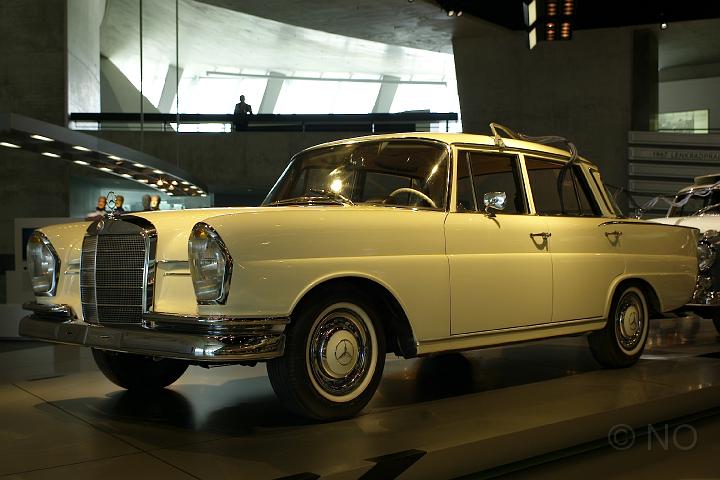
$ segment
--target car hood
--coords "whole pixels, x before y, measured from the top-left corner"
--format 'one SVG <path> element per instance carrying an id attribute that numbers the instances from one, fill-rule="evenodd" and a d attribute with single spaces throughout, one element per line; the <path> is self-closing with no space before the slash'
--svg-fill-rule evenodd
<path id="1" fill-rule="evenodd" d="M 343 211 L 389 211 L 396 210 L 399 214 L 408 213 L 410 209 L 394 209 L 390 207 L 371 206 L 313 205 L 294 205 L 290 206 L 240 207 L 194 209 L 170 211 L 140 212 L 129 213 L 126 215 L 144 218 L 153 224 L 158 234 L 157 261 L 187 261 L 187 243 L 191 229 L 199 222 L 208 221 L 222 217 L 252 215 L 253 217 L 270 215 L 287 214 L 293 211 L 299 214 L 314 212 L 330 211 L 334 212 Z"/>

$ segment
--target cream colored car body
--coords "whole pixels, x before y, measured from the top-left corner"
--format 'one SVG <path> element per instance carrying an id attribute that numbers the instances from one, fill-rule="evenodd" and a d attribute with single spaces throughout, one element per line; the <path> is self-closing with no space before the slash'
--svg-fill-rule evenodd
<path id="1" fill-rule="evenodd" d="M 450 188 L 449 208 L 445 211 L 375 206 L 277 206 L 138 213 L 131 214 L 150 221 L 157 231 L 157 257 L 153 311 L 190 316 L 225 316 L 237 318 L 291 317 L 295 306 L 310 290 L 328 280 L 350 277 L 367 279 L 387 290 L 400 304 L 412 332 L 416 355 L 598 330 L 605 325 L 615 289 L 623 280 L 634 279 L 645 283 L 652 291 L 650 302 L 656 311 L 671 311 L 689 302 L 697 277 L 696 230 L 617 218 L 597 183 L 587 180 L 603 214 L 598 217 L 561 217 L 536 215 L 531 194 L 528 199 L 529 215 L 512 215 L 456 212 L 456 188 Z M 206 222 L 221 236 L 235 263 L 226 305 L 197 305 L 188 266 L 188 235 L 198 221 Z M 57 296 L 36 298 L 39 304 L 68 304 L 82 321 L 79 286 L 80 249 L 88 221 L 40 229 L 54 245 L 62 263 Z M 381 138 L 416 138 L 445 143 L 452 152 L 451 185 L 455 185 L 458 147 L 497 151 L 493 138 L 478 135 L 418 134 L 385 135 Z M 504 152 L 516 153 L 521 161 L 525 192 L 532 192 L 523 158 L 529 152 L 552 159 L 568 159 L 565 151 L 520 141 L 505 140 Z M 583 160 L 580 167 L 589 180 L 591 164 Z M 531 233 L 550 233 L 542 242 Z"/>

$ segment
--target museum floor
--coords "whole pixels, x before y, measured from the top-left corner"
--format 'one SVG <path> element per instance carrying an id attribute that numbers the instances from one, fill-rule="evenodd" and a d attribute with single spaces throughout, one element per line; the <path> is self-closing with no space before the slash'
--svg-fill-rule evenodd
<path id="1" fill-rule="evenodd" d="M 97 371 L 87 349 L 16 341 L 0 342 L 0 475 L 27 479 L 90 478 L 264 479 L 287 477 L 295 479 L 434 479 L 459 477 L 484 478 L 505 474 L 512 478 L 717 478 L 720 453 L 720 411 L 712 410 L 720 407 L 720 340 L 710 322 L 690 318 L 654 320 L 646 354 L 635 368 L 610 371 L 598 369 L 581 336 L 414 360 L 389 359 L 381 386 L 367 410 L 354 420 L 315 425 L 287 414 L 276 401 L 263 367 L 225 367 L 208 370 L 194 366 L 170 389 L 151 396 L 134 395 L 111 384 Z M 616 446 L 609 446 L 609 432 Z"/>

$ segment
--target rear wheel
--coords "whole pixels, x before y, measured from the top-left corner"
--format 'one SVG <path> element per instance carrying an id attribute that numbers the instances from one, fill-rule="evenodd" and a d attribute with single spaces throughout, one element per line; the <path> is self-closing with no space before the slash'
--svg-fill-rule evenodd
<path id="1" fill-rule="evenodd" d="M 627 367 L 635 364 L 642 354 L 647 338 L 649 326 L 649 317 L 646 299 L 641 289 L 635 286 L 627 286 L 616 293 L 605 328 L 590 334 L 588 340 L 591 351 L 598 363 L 607 368 L 618 368 Z"/>
<path id="2" fill-rule="evenodd" d="M 96 349 L 92 349 L 93 357 L 98 367 L 109 380 L 119 386 L 129 390 L 151 390 L 164 388 L 175 382 L 186 370 L 188 366 L 187 362 L 173 359 L 163 359 L 126 353 L 115 352 Z"/>
<path id="3" fill-rule="evenodd" d="M 373 396 L 382 375 L 385 357 L 385 339 L 378 313 L 372 301 L 365 294 L 347 286 L 337 286 L 312 295 L 298 308 L 286 330 L 286 348 L 283 356 L 268 362 L 268 373 L 273 389 L 286 407 L 298 414 L 316 420 L 327 421 L 351 417 L 360 412 Z"/>

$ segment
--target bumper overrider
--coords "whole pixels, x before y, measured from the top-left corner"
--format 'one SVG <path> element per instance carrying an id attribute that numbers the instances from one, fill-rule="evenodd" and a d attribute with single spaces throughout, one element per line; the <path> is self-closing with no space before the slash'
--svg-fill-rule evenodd
<path id="1" fill-rule="evenodd" d="M 88 323 L 78 319 L 70 306 L 41 304 L 32 301 L 22 307 L 34 313 L 22 319 L 19 330 L 20 335 L 44 341 L 85 346 L 107 350 L 167 358 L 179 359 L 204 363 L 221 363 L 266 360 L 281 356 L 284 350 L 284 327 L 289 321 L 288 317 L 270 318 L 239 318 L 220 316 L 189 316 L 159 313 L 146 313 L 141 324 L 100 324 Z"/>

